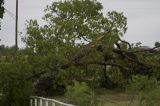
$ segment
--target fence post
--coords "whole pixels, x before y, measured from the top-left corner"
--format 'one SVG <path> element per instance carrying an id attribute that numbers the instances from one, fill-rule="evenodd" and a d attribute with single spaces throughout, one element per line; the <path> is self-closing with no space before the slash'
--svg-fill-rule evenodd
<path id="1" fill-rule="evenodd" d="M 48 106 L 48 100 L 44 101 L 46 102 L 46 105 L 44 106 Z"/>
<path id="2" fill-rule="evenodd" d="M 67 104 L 67 103 L 64 103 L 54 99 L 44 98 L 43 97 L 33 96 L 30 97 L 30 106 L 43 106 L 44 103 L 44 106 L 49 106 L 49 104 L 52 106 L 56 106 L 56 103 L 58 106 L 74 106 L 75 105 Z M 49 103 L 50 102 L 50 103 Z"/>
<path id="3" fill-rule="evenodd" d="M 37 98 L 33 98 L 35 99 L 35 106 L 37 106 Z"/>
<path id="4" fill-rule="evenodd" d="M 43 104 L 41 97 L 40 100 L 40 106 L 44 105 Z"/>
<path id="5" fill-rule="evenodd" d="M 55 104 L 56 103 L 52 102 L 52 106 L 55 106 Z"/>
<path id="6" fill-rule="evenodd" d="M 33 99 L 30 99 L 30 106 L 33 106 Z"/>

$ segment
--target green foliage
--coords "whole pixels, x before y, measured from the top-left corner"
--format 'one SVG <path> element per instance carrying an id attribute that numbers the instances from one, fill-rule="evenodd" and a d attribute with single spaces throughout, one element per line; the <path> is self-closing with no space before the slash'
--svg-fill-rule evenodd
<path id="1" fill-rule="evenodd" d="M 27 106 L 29 105 L 29 101 L 32 91 L 32 84 L 30 79 L 26 79 L 32 74 L 30 72 L 31 68 L 29 64 L 26 62 L 26 58 L 22 56 L 18 55 L 16 56 L 8 57 L 4 57 L 3 61 L 0 62 L 0 93 L 3 95 L 0 98 L 0 105 L 3 106 Z"/>
<path id="2" fill-rule="evenodd" d="M 130 81 L 128 86 L 127 87 L 127 92 L 133 97 L 134 95 L 134 98 L 131 99 L 138 99 L 139 103 L 140 101 L 140 106 L 159 106 L 160 92 L 160 84 L 158 80 L 157 82 L 157 79 L 153 77 L 149 78 L 148 76 L 143 76 L 135 75 L 137 76 L 133 76 L 131 81 Z"/>
<path id="3" fill-rule="evenodd" d="M 119 35 L 123 35 L 126 31 L 127 27 L 126 26 L 127 22 L 126 21 L 126 17 L 124 17 L 122 13 L 117 13 L 116 11 L 110 12 L 109 11 L 105 17 L 102 12 L 103 5 L 95 0 L 91 1 L 92 0 L 70 0 L 68 1 L 53 2 L 52 6 L 47 6 L 47 8 L 45 11 L 46 15 L 42 18 L 46 21 L 46 25 L 42 26 L 39 26 L 38 22 L 35 20 L 31 20 L 27 22 L 27 36 L 24 41 L 26 42 L 27 46 L 28 46 L 33 50 L 39 53 L 42 52 L 41 50 L 48 48 L 50 51 L 49 47 L 53 48 L 54 47 L 60 51 L 63 50 L 62 47 L 67 48 L 66 51 L 67 54 L 72 54 L 73 52 L 73 48 L 74 48 L 78 45 L 83 45 L 86 43 L 94 42 L 96 46 L 96 44 L 106 44 L 106 48 L 110 49 L 113 48 L 114 43 L 118 41 Z M 58 51 L 54 50 L 55 52 Z"/>
<path id="4" fill-rule="evenodd" d="M 104 69 L 100 71 L 104 71 L 98 74 L 100 74 L 98 80 L 100 84 L 100 86 L 105 88 L 112 89 L 117 88 L 122 89 L 126 83 L 125 79 L 124 79 L 123 75 L 119 69 L 115 67 L 107 67 L 105 71 Z"/>
<path id="5" fill-rule="evenodd" d="M 66 96 L 69 102 L 74 104 L 78 106 L 94 106 L 96 105 L 93 91 L 88 87 L 86 83 L 82 82 L 83 83 L 76 82 L 78 81 L 74 81 L 74 85 L 72 86 L 68 86 L 67 89 Z"/>
<path id="6" fill-rule="evenodd" d="M 4 5 L 4 0 L 0 0 L 0 18 L 3 18 L 4 10 L 3 3 Z"/>
<path id="7" fill-rule="evenodd" d="M 140 100 L 142 105 L 147 106 L 159 106 L 160 102 L 159 99 L 160 101 L 160 85 L 158 85 L 158 86 L 145 93 L 144 92 L 141 96 L 141 100 Z"/>
<path id="8" fill-rule="evenodd" d="M 155 42 L 155 46 L 158 47 L 160 47 L 160 42 Z"/>
<path id="9" fill-rule="evenodd" d="M 0 0 L 0 19 L 2 19 L 5 11 L 5 9 L 3 5 L 4 5 L 4 0 Z M 1 21 L 0 23 L 0 31 L 1 29 Z"/>
<path id="10" fill-rule="evenodd" d="M 150 78 L 147 76 L 135 75 L 135 77 L 134 75 L 130 81 L 129 80 L 129 85 L 127 87 L 128 90 L 132 92 L 134 92 L 134 94 L 136 94 L 140 92 L 147 92 L 151 89 L 155 88 L 158 84 L 158 80 L 157 82 L 156 78 Z"/>
<path id="11" fill-rule="evenodd" d="M 0 56 L 14 55 L 16 50 L 15 47 L 16 46 L 13 46 L 9 47 L 4 45 L 0 45 Z"/>
<path id="12" fill-rule="evenodd" d="M 73 60 L 74 63 L 76 61 L 81 62 L 100 61 L 104 60 L 104 56 L 107 52 L 112 55 L 112 50 L 114 47 L 115 42 L 118 42 L 119 38 L 125 33 L 127 29 L 126 25 L 128 20 L 123 15 L 123 13 L 119 13 L 115 11 L 108 12 L 105 16 L 102 11 L 103 7 L 102 4 L 95 0 L 68 0 L 66 1 L 54 2 L 45 9 L 45 14 L 43 19 L 46 23 L 42 26 L 40 26 L 37 20 L 30 20 L 26 22 L 27 30 L 26 37 L 23 38 L 23 40 L 26 44 L 28 49 L 29 63 L 33 65 L 34 69 L 34 74 L 39 73 L 45 70 L 52 72 L 53 76 L 52 75 L 53 82 L 57 82 L 61 84 L 67 85 L 64 80 L 60 80 L 65 78 L 67 80 L 72 78 L 73 81 L 74 78 L 88 79 L 92 78 L 96 76 L 96 78 L 100 77 L 100 72 L 97 72 L 97 70 L 101 70 L 103 68 L 99 65 L 98 68 L 90 68 L 90 66 L 84 66 L 72 69 L 72 66 L 67 69 L 63 69 L 63 71 L 60 69 L 55 69 L 55 67 L 63 65 L 69 63 Z M 97 51 L 98 45 L 102 45 L 102 52 Z M 69 81 L 65 81 L 70 84 L 70 79 Z M 53 83 L 54 87 L 57 84 Z M 87 55 L 84 58 L 83 55 Z M 97 67 L 96 65 L 91 66 Z"/>

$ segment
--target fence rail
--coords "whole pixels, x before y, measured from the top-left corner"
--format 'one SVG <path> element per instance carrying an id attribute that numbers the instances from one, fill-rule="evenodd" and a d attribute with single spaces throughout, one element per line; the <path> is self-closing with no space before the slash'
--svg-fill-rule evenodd
<path id="1" fill-rule="evenodd" d="M 74 106 L 74 105 L 61 102 L 57 100 L 53 99 L 46 98 L 42 97 L 35 96 L 31 96 L 30 102 L 30 106 Z"/>

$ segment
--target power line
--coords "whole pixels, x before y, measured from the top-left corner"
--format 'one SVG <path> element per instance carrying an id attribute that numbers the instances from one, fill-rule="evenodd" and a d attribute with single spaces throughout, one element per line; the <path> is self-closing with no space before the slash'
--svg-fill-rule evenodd
<path id="1" fill-rule="evenodd" d="M 16 18 L 16 16 L 10 11 L 5 8 L 5 12 L 10 16 L 11 16 L 11 18 L 15 20 Z"/>
<path id="2" fill-rule="evenodd" d="M 16 0 L 16 15 L 13 15 L 15 14 L 5 8 L 5 12 L 9 14 L 8 15 L 12 17 L 15 21 L 15 47 L 17 51 L 18 47 L 18 0 Z"/>

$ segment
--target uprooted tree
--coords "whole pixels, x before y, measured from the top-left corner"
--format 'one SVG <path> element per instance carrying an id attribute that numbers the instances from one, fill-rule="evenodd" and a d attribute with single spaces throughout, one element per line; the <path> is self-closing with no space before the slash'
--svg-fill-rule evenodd
<path id="1" fill-rule="evenodd" d="M 102 11 L 103 7 L 100 3 L 95 0 L 69 0 L 67 1 L 61 1 L 53 3 L 45 9 L 45 16 L 42 18 L 46 21 L 46 25 L 40 26 L 36 20 L 32 20 L 28 21 L 27 26 L 27 35 L 24 40 L 27 45 L 29 56 L 29 61 L 35 67 L 33 76 L 38 78 L 39 87 L 44 84 L 47 89 L 51 84 L 58 85 L 54 83 L 58 83 L 60 85 L 64 85 L 71 80 L 91 80 L 95 79 L 100 82 L 102 86 L 114 87 L 118 84 L 120 84 L 122 79 L 126 81 L 133 75 L 138 74 L 144 74 L 153 75 L 155 72 L 158 78 L 159 76 L 160 59 L 159 52 L 156 48 L 158 47 L 147 49 L 140 48 L 139 45 L 132 45 L 126 41 L 122 40 L 123 36 L 127 30 L 127 19 L 123 15 L 123 13 L 119 13 L 115 11 L 108 12 L 105 16 Z M 48 81 L 48 83 L 45 82 Z"/>

